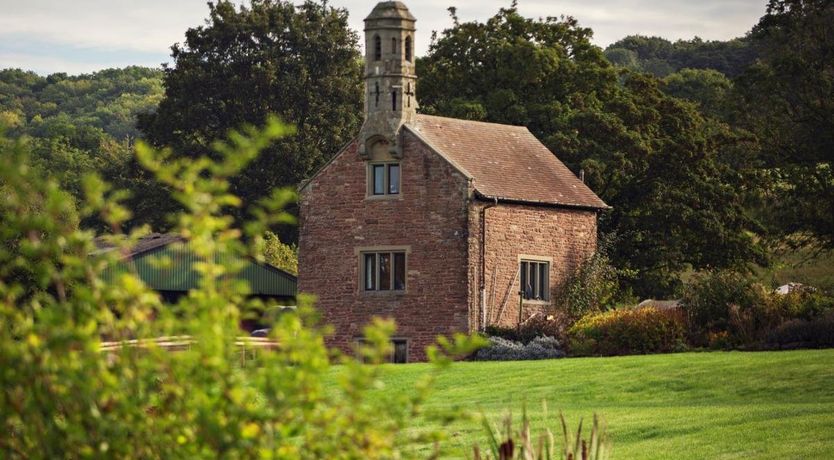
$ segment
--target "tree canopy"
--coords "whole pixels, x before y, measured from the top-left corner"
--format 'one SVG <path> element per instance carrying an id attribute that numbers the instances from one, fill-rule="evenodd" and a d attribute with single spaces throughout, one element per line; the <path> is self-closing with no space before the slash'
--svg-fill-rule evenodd
<path id="1" fill-rule="evenodd" d="M 33 151 L 33 162 L 52 177 L 79 202 L 82 195 L 81 179 L 86 174 L 97 172 L 120 184 L 125 184 L 125 171 L 131 156 L 131 146 L 140 133 L 136 128 L 136 115 L 155 109 L 162 96 L 162 73 L 158 70 L 139 67 L 129 67 L 122 69 L 108 69 L 93 73 L 74 76 L 58 73 L 43 77 L 31 72 L 14 69 L 0 70 L 0 123 L 11 137 L 30 136 L 29 148 Z M 95 218 L 87 218 L 84 226 L 95 226 L 101 223 Z"/>
<path id="2" fill-rule="evenodd" d="M 298 6 L 284 0 L 254 0 L 248 5 L 237 6 L 228 0 L 209 4 L 209 15 L 206 25 L 189 29 L 184 43 L 172 45 L 173 66 L 164 68 L 164 97 L 156 111 L 140 118 L 139 127 L 153 145 L 171 147 L 177 157 L 197 157 L 211 154 L 211 142 L 242 124 L 261 125 L 269 114 L 276 114 L 284 121 L 296 127 L 296 134 L 273 144 L 240 174 L 231 179 L 233 190 L 246 202 L 253 202 L 267 195 L 273 188 L 297 184 L 325 163 L 355 134 L 361 124 L 362 92 L 361 63 L 356 33 L 348 28 L 346 11 L 322 3 L 307 1 Z M 160 212 L 147 209 L 146 217 L 158 226 L 163 225 Z M 293 232 L 281 235 L 282 240 L 292 242 L 296 238 Z M 163 200 L 163 193 L 153 199 Z"/>
<path id="3" fill-rule="evenodd" d="M 742 124 L 758 135 L 761 144 L 760 163 L 770 177 L 770 188 L 764 191 L 773 229 L 780 235 L 793 236 L 799 235 L 823 248 L 834 249 L 834 26 L 834 2 L 822 0 L 770 0 L 766 14 L 753 29 L 752 38 L 761 59 L 740 78 L 737 86 L 743 100 L 739 117 Z"/>
<path id="4" fill-rule="evenodd" d="M 736 172 L 730 165 L 730 155 L 742 141 L 728 126 L 700 114 L 695 105 L 661 92 L 662 82 L 648 75 L 632 73 L 608 63 L 601 50 L 590 43 L 591 31 L 578 25 L 574 18 L 525 19 L 513 8 L 507 8 L 484 22 L 457 22 L 433 40 L 427 57 L 419 61 L 420 98 L 424 111 L 450 116 L 526 126 L 577 173 L 584 168 L 589 185 L 614 209 L 601 218 L 601 231 L 616 233 L 619 238 L 612 255 L 617 265 L 640 274 L 631 287 L 640 295 L 666 295 L 675 287 L 676 274 L 686 268 L 739 266 L 762 257 L 752 234 L 758 227 L 745 210 Z"/>
<path id="5" fill-rule="evenodd" d="M 680 40 L 673 42 L 660 37 L 649 37 L 632 34 L 606 47 L 605 55 L 613 63 L 637 71 L 647 72 L 659 77 L 663 77 L 683 69 L 714 69 L 730 77 L 739 76 L 757 57 L 756 49 L 750 44 L 749 37 L 739 38 L 726 41 L 706 41 L 698 37 L 688 40 Z"/>

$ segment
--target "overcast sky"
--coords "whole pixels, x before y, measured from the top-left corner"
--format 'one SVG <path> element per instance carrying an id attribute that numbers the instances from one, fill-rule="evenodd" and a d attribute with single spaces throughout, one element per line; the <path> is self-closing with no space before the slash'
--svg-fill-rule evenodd
<path id="1" fill-rule="evenodd" d="M 182 42 L 187 28 L 203 24 L 208 11 L 205 0 L 0 0 L 0 68 L 18 67 L 46 74 L 54 72 L 83 73 L 107 68 L 131 65 L 156 66 L 169 61 L 169 46 L 176 42 Z M 627 35 L 637 34 L 661 36 L 671 40 L 699 37 L 709 40 L 724 40 L 745 34 L 764 13 L 766 0 L 519 0 L 519 12 L 530 17 L 571 15 L 577 18 L 582 26 L 593 28 L 595 43 L 603 47 Z M 417 21 L 416 54 L 426 53 L 432 29 L 440 31 L 452 25 L 446 8 L 456 5 L 460 21 L 483 20 L 495 14 L 500 7 L 510 5 L 510 0 L 411 0 L 406 2 Z M 331 0 L 329 4 L 349 10 L 351 27 L 361 32 L 363 19 L 377 2 L 370 0 Z"/>

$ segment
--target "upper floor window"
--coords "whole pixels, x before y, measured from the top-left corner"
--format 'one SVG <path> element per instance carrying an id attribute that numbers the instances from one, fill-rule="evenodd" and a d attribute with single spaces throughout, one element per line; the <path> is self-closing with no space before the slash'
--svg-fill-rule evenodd
<path id="1" fill-rule="evenodd" d="M 405 290 L 406 280 L 406 257 L 404 251 L 375 251 L 373 252 L 362 252 L 362 284 L 365 291 L 401 291 Z"/>
<path id="2" fill-rule="evenodd" d="M 394 37 L 392 37 L 391 42 L 391 53 L 395 55 L 397 54 L 397 39 Z"/>
<path id="3" fill-rule="evenodd" d="M 549 281 L 550 263 L 546 261 L 532 260 L 521 260 L 520 265 L 520 273 L 522 294 L 523 298 L 529 300 L 546 301 L 550 301 L 550 292 Z"/>
<path id="4" fill-rule="evenodd" d="M 396 195 L 400 193 L 400 167 L 399 163 L 383 163 L 379 164 L 370 164 L 370 191 L 372 195 Z"/>
<path id="5" fill-rule="evenodd" d="M 373 40 L 374 42 L 374 60 L 377 61 L 381 60 L 382 56 L 382 51 L 381 38 L 377 35 L 375 35 Z"/>
<path id="6" fill-rule="evenodd" d="M 411 62 L 412 60 L 412 44 L 411 37 L 406 37 L 405 42 L 405 57 L 406 61 Z"/>

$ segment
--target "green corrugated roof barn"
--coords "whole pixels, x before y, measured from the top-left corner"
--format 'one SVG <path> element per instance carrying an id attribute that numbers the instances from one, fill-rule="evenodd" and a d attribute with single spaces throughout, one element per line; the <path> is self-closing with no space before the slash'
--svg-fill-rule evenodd
<path id="1" fill-rule="evenodd" d="M 147 286 L 161 293 L 166 300 L 172 300 L 198 287 L 199 275 L 193 265 L 200 260 L 190 248 L 188 242 L 178 235 L 154 233 L 142 238 L 121 260 L 119 264 L 110 268 L 111 272 L 127 269 L 134 270 Z M 294 300 L 297 292 L 297 279 L 295 275 L 268 264 L 260 263 L 253 259 L 247 258 L 246 265 L 237 276 L 249 283 L 251 295 L 285 301 Z M 114 249 L 101 239 L 97 239 L 98 253 Z"/>

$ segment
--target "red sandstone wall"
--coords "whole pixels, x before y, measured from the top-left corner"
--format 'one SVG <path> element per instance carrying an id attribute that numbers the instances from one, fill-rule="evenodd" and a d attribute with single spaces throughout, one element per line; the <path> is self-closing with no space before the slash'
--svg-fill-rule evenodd
<path id="1" fill-rule="evenodd" d="M 488 325 L 516 326 L 519 317 L 518 296 L 520 281 L 516 275 L 519 269 L 519 254 L 544 256 L 552 258 L 550 277 L 551 301 L 569 274 L 596 250 L 597 226 L 596 212 L 591 211 L 502 203 L 486 210 L 485 285 Z M 481 324 L 480 288 L 480 248 L 481 210 L 490 203 L 472 202 L 469 217 L 471 230 L 470 235 L 470 323 L 473 329 L 479 328 Z M 535 312 L 544 310 L 547 306 L 528 301 L 523 307 L 522 315 L 525 319 Z"/>
<path id="2" fill-rule="evenodd" d="M 409 339 L 409 361 L 424 360 L 424 347 L 434 341 L 437 335 L 468 330 L 468 255 L 467 214 L 468 180 L 406 131 L 403 140 L 403 158 L 401 162 L 401 194 L 398 200 L 366 200 L 366 163 L 356 154 L 357 144 L 352 144 L 322 171 L 301 193 L 298 288 L 300 292 L 315 294 L 325 321 L 336 328 L 330 344 L 348 351 L 372 316 L 393 317 L 398 323 L 397 337 Z M 411 245 L 407 266 L 407 288 L 404 294 L 384 293 L 367 293 L 359 289 L 359 262 L 355 248 L 384 245 Z"/>

